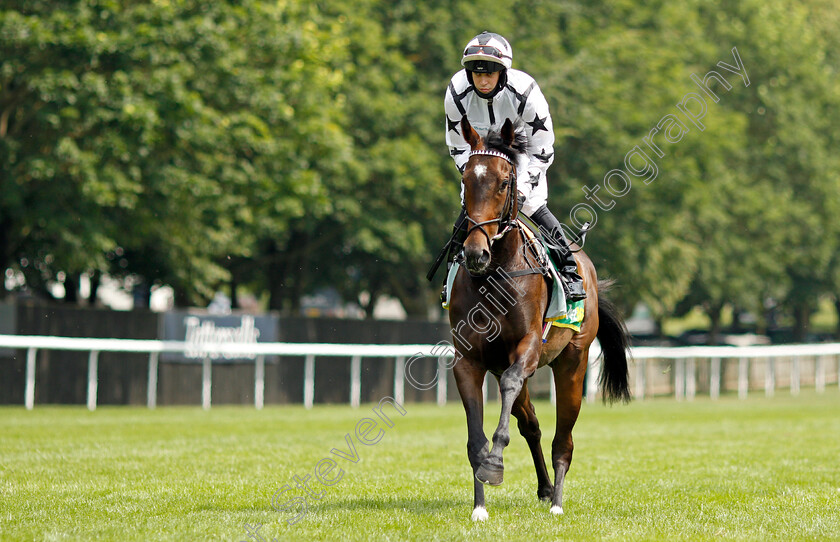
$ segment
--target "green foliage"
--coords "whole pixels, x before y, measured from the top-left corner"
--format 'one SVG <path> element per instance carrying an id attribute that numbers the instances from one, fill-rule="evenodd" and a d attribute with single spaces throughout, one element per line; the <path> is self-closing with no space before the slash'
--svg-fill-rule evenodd
<path id="1" fill-rule="evenodd" d="M 74 2 L 60 6 L 29 4 L 24 11 L 2 11 L 2 65 L 0 69 L 0 155 L 3 161 L 0 215 L 7 236 L 0 245 L 5 267 L 18 266 L 32 281 L 53 279 L 59 270 L 74 274 L 95 269 L 117 275 L 138 274 L 149 283 L 168 283 L 180 290 L 182 298 L 198 301 L 211 295 L 227 272 L 216 263 L 226 256 L 252 256 L 258 235 L 281 236 L 291 219 L 325 213 L 324 175 L 337 175 L 348 141 L 340 126 L 341 110 L 334 98 L 342 76 L 326 62 L 341 45 L 332 39 L 336 27 L 318 28 L 313 7 L 255 2 L 210 5 L 202 2 L 135 3 L 125 8 L 114 2 Z M 106 255 L 116 252 L 121 256 L 109 260 Z"/>
<path id="2" fill-rule="evenodd" d="M 553 109 L 556 159 L 549 173 L 551 207 L 560 220 L 597 185 L 637 146 L 649 153 L 659 173 L 649 184 L 634 176 L 631 189 L 608 211 L 598 209 L 598 222 L 586 248 L 602 274 L 618 279 L 620 300 L 627 308 L 643 300 L 658 320 L 699 304 L 715 321 L 726 304 L 761 313 L 768 298 L 806 316 L 820 295 L 840 293 L 840 233 L 835 218 L 840 210 L 840 161 L 836 120 L 840 104 L 838 11 L 831 0 L 640 2 L 508 0 L 478 7 L 470 2 L 248 0 L 236 2 L 78 0 L 59 2 L 5 2 L 0 15 L 0 267 L 22 271 L 29 287 L 40 292 L 60 277 L 97 272 L 175 286 L 179 302 L 203 302 L 226 282 L 269 294 L 271 309 L 296 310 L 302 296 L 325 286 L 335 286 L 347 301 L 368 292 L 368 312 L 381 294 L 397 296 L 412 316 L 425 316 L 435 304 L 437 283 L 427 284 L 423 274 L 447 236 L 458 208 L 458 175 L 443 144 L 442 99 L 449 77 L 459 68 L 461 46 L 483 28 L 506 34 L 514 46 L 514 66 L 535 76 Z M 733 88 L 717 88 L 721 101 L 708 101 L 703 131 L 688 123 L 689 132 L 676 144 L 659 141 L 662 157 L 644 144 L 644 137 L 690 92 L 700 92 L 690 76 L 720 71 Z M 750 79 L 749 86 L 716 63 L 734 64 L 731 48 L 736 46 Z"/>

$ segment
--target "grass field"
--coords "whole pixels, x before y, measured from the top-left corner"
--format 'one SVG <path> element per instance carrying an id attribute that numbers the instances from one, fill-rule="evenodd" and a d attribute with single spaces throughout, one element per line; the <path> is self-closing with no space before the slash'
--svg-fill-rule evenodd
<path id="1" fill-rule="evenodd" d="M 309 412 L 298 406 L 265 408 L 215 407 L 208 413 L 197 408 L 101 408 L 91 413 L 80 407 L 37 407 L 31 413 L 16 407 L 0 408 L 0 540 L 249 540 L 242 525 L 263 523 L 259 533 L 265 540 L 811 540 L 840 540 L 840 392 L 834 387 L 821 395 L 805 391 L 800 397 L 700 400 L 687 404 L 662 399 L 621 406 L 584 405 L 575 433 L 576 452 L 566 484 L 565 515 L 555 519 L 536 497 L 536 480 L 527 447 L 517 433 L 505 453 L 505 484 L 486 490 L 490 520 L 479 525 L 471 523 L 472 487 L 465 449 L 466 433 L 462 406 L 405 405 L 405 417 L 391 413 L 394 424 L 378 443 L 367 447 L 352 437 L 358 462 L 352 463 L 329 453 L 334 448 L 354 455 L 344 439 L 363 417 L 372 416 L 371 407 L 318 406 Z M 309 473 L 311 490 L 324 492 L 319 501 L 310 496 L 308 512 L 295 525 L 286 524 L 296 512 L 277 512 L 269 506 L 274 492 Z M 323 477 L 329 481 L 342 469 L 343 477 L 329 488 L 314 480 L 317 463 L 331 456 L 339 465 Z M 537 403 L 547 451 L 553 434 L 553 412 L 549 403 Z M 491 401 L 486 429 L 490 434 L 499 406 Z M 284 494 L 284 502 L 305 492 L 296 488 Z"/>

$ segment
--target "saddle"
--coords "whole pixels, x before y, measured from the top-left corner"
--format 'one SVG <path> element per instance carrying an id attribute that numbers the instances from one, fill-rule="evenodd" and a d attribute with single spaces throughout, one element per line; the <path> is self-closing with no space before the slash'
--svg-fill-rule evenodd
<path id="1" fill-rule="evenodd" d="M 543 270 L 542 274 L 546 278 L 549 288 L 549 304 L 544 317 L 544 321 L 553 321 L 563 318 L 566 313 L 566 301 L 562 284 L 562 279 L 553 260 L 549 257 L 549 251 L 537 226 L 526 217 L 522 216 L 517 220 L 527 240 L 526 244 L 536 258 Z"/>

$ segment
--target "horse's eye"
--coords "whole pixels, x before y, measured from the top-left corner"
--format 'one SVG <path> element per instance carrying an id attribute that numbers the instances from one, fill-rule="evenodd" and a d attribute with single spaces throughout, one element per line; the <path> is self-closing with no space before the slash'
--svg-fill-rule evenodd
<path id="1" fill-rule="evenodd" d="M 503 191 L 507 189 L 509 185 L 509 180 L 507 179 L 503 181 L 500 188 L 500 191 Z"/>

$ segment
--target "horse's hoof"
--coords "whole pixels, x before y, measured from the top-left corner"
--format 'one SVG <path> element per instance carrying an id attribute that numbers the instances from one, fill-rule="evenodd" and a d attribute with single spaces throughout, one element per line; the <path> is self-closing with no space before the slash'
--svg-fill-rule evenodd
<path id="1" fill-rule="evenodd" d="M 563 508 L 560 506 L 555 505 L 550 508 L 550 513 L 555 516 L 563 515 L 564 513 Z"/>
<path id="2" fill-rule="evenodd" d="M 504 470 L 503 467 L 496 467 L 485 463 L 480 466 L 476 472 L 475 477 L 479 482 L 493 486 L 501 485 L 503 481 L 503 474 Z"/>
<path id="3" fill-rule="evenodd" d="M 478 506 L 473 510 L 471 518 L 474 522 L 484 521 L 488 519 L 489 515 L 486 509 L 482 506 Z"/>
<path id="4" fill-rule="evenodd" d="M 546 490 L 538 490 L 538 497 L 540 501 L 545 502 L 552 502 L 554 493 L 552 486 Z"/>

